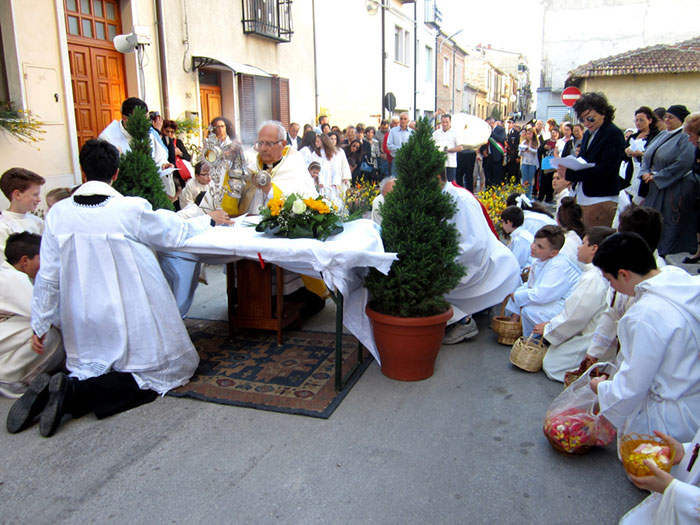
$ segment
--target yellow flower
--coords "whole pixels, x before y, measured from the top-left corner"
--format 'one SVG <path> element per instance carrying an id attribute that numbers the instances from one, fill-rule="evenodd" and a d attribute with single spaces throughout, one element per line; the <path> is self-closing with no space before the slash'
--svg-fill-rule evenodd
<path id="1" fill-rule="evenodd" d="M 303 201 L 310 209 L 318 211 L 321 214 L 328 214 L 330 211 L 329 207 L 321 200 L 317 200 L 308 198 Z"/>
<path id="2" fill-rule="evenodd" d="M 284 205 L 284 201 L 280 198 L 274 198 L 269 201 L 267 205 L 271 212 L 271 216 L 278 216 L 280 213 Z"/>

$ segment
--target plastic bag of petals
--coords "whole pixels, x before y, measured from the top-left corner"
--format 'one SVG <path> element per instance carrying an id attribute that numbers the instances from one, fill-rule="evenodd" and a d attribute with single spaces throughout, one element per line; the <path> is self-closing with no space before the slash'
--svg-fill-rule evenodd
<path id="1" fill-rule="evenodd" d="M 598 370 L 612 376 L 616 370 L 614 366 L 608 363 L 597 363 L 559 395 L 552 403 L 546 413 L 543 431 L 550 443 L 557 451 L 567 454 L 582 454 L 588 451 L 592 446 L 605 446 L 614 440 L 616 436 L 616 430 L 598 411 L 597 395 L 589 388 L 592 370 Z"/>

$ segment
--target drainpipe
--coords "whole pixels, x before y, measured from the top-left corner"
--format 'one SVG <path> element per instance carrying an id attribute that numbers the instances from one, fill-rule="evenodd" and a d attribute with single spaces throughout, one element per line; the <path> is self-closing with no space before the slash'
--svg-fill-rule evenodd
<path id="1" fill-rule="evenodd" d="M 438 49 L 439 29 L 436 33 L 435 44 L 435 67 L 434 65 L 435 73 L 435 103 L 434 114 L 437 115 L 438 103 L 438 66 L 439 54 Z"/>
<path id="2" fill-rule="evenodd" d="M 164 30 L 163 11 L 162 0 L 156 0 L 155 4 L 156 10 L 159 54 L 162 100 L 163 105 L 162 110 L 164 119 L 170 119 L 169 110 L 169 100 L 168 85 L 167 68 Z"/>
<path id="3" fill-rule="evenodd" d="M 417 70 L 418 58 L 417 56 L 418 52 L 417 43 L 418 45 L 417 30 L 417 2 L 414 2 L 414 68 L 413 66 L 414 74 L 414 90 L 413 105 L 414 111 L 413 120 L 417 120 Z"/>
<path id="4" fill-rule="evenodd" d="M 382 71 L 382 77 L 381 88 L 382 92 L 381 96 L 382 120 L 386 119 L 385 118 L 385 105 L 384 101 L 386 89 L 386 62 L 385 39 L 385 0 L 380 0 L 381 10 L 381 35 Z"/>
<path id="5" fill-rule="evenodd" d="M 314 88 L 315 110 L 315 115 L 313 121 L 315 122 L 317 117 L 319 114 L 319 95 L 318 84 L 317 61 L 317 44 L 316 35 L 315 12 L 315 0 L 312 0 L 312 24 L 313 44 L 314 78 Z"/>

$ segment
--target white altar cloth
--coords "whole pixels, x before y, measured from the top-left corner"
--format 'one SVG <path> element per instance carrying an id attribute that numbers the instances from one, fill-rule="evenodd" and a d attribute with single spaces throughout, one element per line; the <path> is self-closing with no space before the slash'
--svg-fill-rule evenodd
<path id="1" fill-rule="evenodd" d="M 289 239 L 269 236 L 258 232 L 249 224 L 260 219 L 256 217 L 238 218 L 233 226 L 217 226 L 189 239 L 177 250 L 197 255 L 200 261 L 215 264 L 226 263 L 243 258 L 257 260 L 261 257 L 267 263 L 271 263 L 290 271 L 323 279 L 328 289 L 340 292 L 344 298 L 343 324 L 372 354 L 379 363 L 379 358 L 374 341 L 371 324 L 364 311 L 368 297 L 366 289 L 362 286 L 362 278 L 370 266 L 386 274 L 397 257 L 395 253 L 385 253 L 378 228 L 372 220 L 360 219 L 344 224 L 344 231 L 323 241 L 312 239 Z"/>

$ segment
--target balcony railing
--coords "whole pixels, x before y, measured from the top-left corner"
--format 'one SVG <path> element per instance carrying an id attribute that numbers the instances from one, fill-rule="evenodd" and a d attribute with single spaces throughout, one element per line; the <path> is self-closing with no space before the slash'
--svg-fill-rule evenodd
<path id="1" fill-rule="evenodd" d="M 243 30 L 245 34 L 253 34 L 272 39 L 281 42 L 290 42 L 293 33 L 292 20 L 292 0 L 242 0 L 243 8 Z"/>

